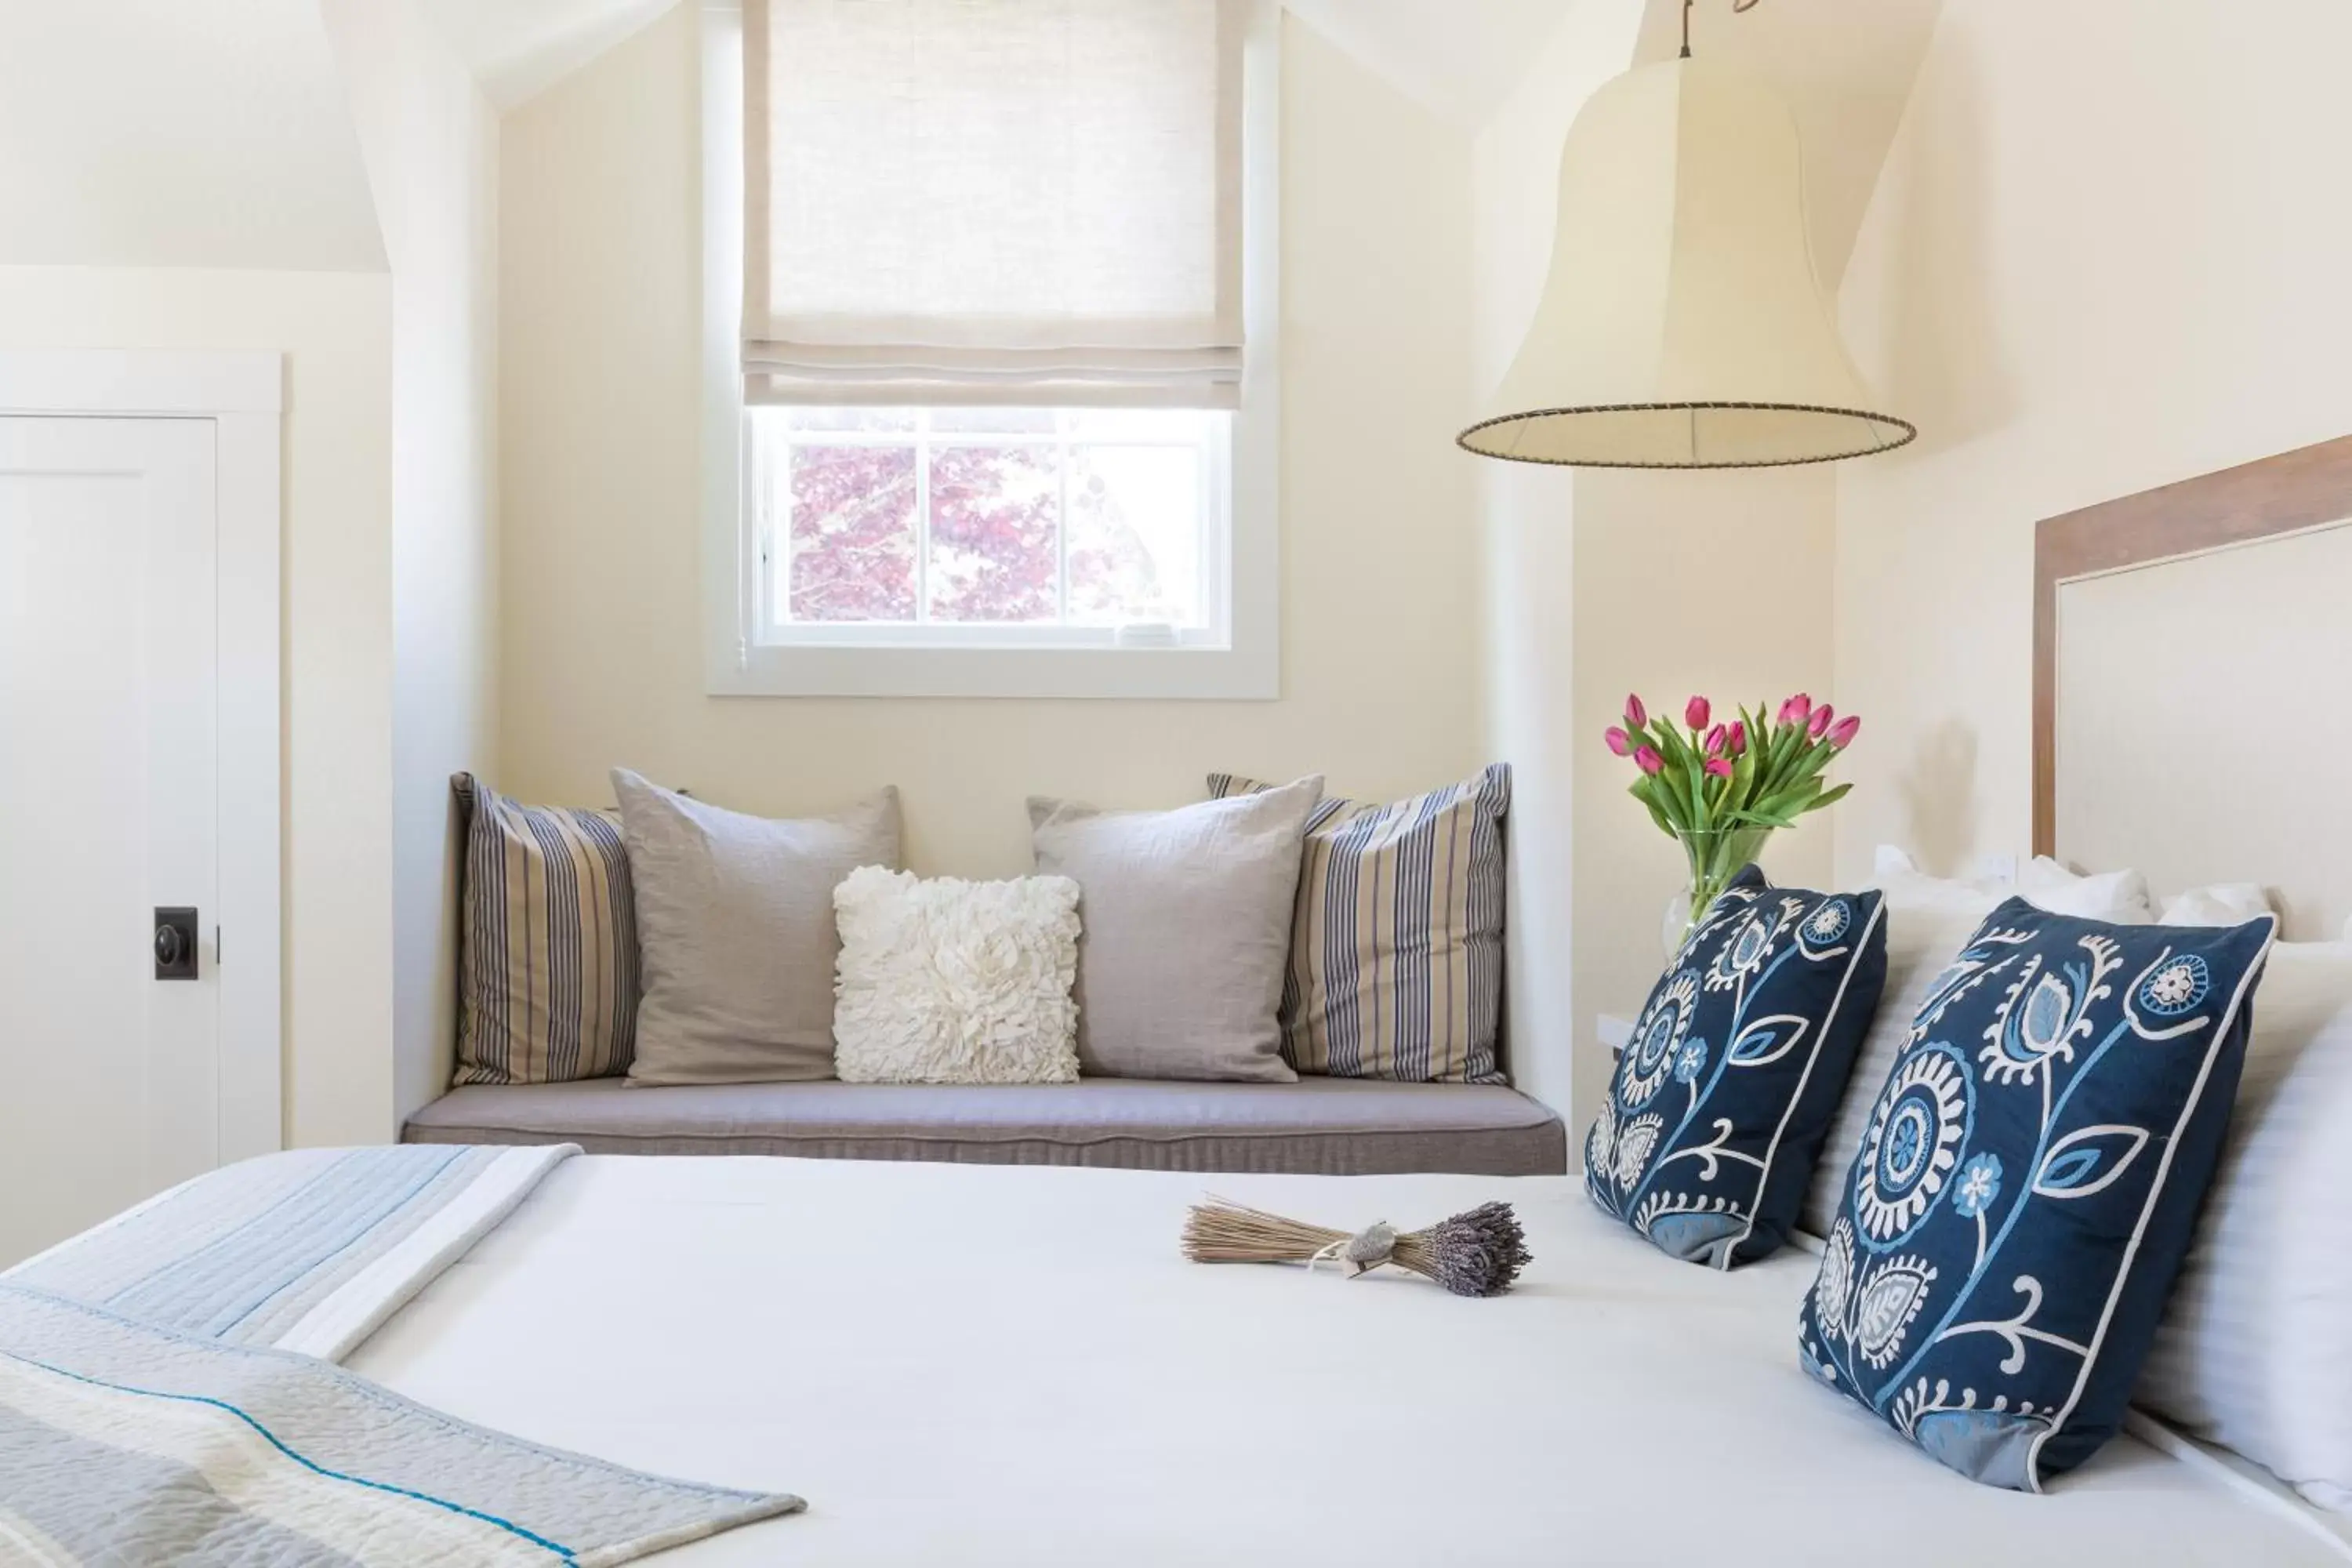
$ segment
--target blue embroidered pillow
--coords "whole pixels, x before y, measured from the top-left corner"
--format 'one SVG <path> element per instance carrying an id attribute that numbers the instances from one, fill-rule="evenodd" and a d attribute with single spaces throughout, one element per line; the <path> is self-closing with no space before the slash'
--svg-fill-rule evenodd
<path id="1" fill-rule="evenodd" d="M 1875 1103 L 1799 1326 L 1801 1357 L 1811 1374 L 1866 1406 L 1941 1462 L 1980 1482 L 2030 1491 L 2090 1457 L 2119 1426 L 2215 1168 L 2243 1058 L 2252 993 L 2273 931 L 2270 917 L 2231 929 L 2118 926 L 2049 914 L 2016 899 L 2000 905 L 1932 985 Z"/>
<path id="2" fill-rule="evenodd" d="M 1885 973 L 1885 942 L 1879 893 L 1825 894 L 1769 888 L 1752 868 L 1717 899 L 1654 988 L 1618 1062 L 1608 1098 L 1584 1142 L 1585 1183 L 1592 1200 L 1675 1258 L 1724 1268 L 1769 1255 L 1794 1224 L 1823 1139 L 1877 1002 Z"/>

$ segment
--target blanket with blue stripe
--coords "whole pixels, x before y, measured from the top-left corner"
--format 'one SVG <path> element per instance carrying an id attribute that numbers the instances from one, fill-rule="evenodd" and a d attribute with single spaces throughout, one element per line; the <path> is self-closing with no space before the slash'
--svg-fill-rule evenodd
<path id="1" fill-rule="evenodd" d="M 577 1146 L 529 1147 L 406 1146 L 293 1151 L 244 1162 L 198 1177 L 12 1269 L 5 1279 L 175 1331 L 239 1344 L 278 1347 L 339 1361 L 433 1278 L 492 1229 Z"/>
<path id="2" fill-rule="evenodd" d="M 567 1563 L 600 1568 L 803 1507 L 800 1499 L 666 1480 L 472 1426 L 417 1405 L 317 1358 L 184 1335 L 0 1279 L 0 1560 L 84 1568 L 168 1563 L 182 1568 L 344 1568 L 348 1565 L 488 1568 Z"/>

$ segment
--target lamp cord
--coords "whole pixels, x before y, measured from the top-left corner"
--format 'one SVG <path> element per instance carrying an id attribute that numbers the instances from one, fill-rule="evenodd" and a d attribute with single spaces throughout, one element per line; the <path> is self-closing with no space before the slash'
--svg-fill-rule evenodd
<path id="1" fill-rule="evenodd" d="M 1681 26 L 1682 31 L 1680 58 L 1692 58 L 1690 41 L 1690 16 L 1696 0 L 1683 0 Z M 1751 9 L 1760 0 L 1732 0 L 1731 11 L 1734 15 L 1742 14 Z"/>

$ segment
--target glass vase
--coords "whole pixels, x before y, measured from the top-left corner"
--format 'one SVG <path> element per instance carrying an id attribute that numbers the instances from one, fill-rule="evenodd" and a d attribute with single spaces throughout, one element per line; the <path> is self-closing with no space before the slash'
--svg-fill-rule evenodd
<path id="1" fill-rule="evenodd" d="M 1696 925 L 1740 870 L 1756 860 L 1771 831 L 1769 827 L 1742 825 L 1681 831 L 1674 835 L 1686 858 L 1687 881 L 1668 907 L 1663 931 L 1668 959 L 1679 953 Z"/>

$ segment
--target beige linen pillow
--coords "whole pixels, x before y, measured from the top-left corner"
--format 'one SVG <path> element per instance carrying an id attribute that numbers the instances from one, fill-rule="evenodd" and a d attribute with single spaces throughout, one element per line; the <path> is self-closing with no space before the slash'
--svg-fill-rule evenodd
<path id="1" fill-rule="evenodd" d="M 900 839 L 898 792 L 890 788 L 829 817 L 772 821 L 733 812 L 661 789 L 625 769 L 613 774 L 634 886 L 642 964 L 642 989 L 630 1082 L 653 1085 L 816 1079 L 834 1076 L 834 972 L 838 948 L 833 898 L 835 887 L 861 865 L 898 866 Z"/>
<path id="2" fill-rule="evenodd" d="M 1278 1019 L 1305 825 L 1321 793 L 1316 776 L 1269 791 L 1160 812 L 1115 812 L 1036 796 L 1029 801 L 1037 871 L 1069 877 L 1081 889 L 1077 987 L 1079 1061 L 1088 1075 L 1157 1079 L 1292 1082 L 1297 1076 L 1282 1058 Z"/>

